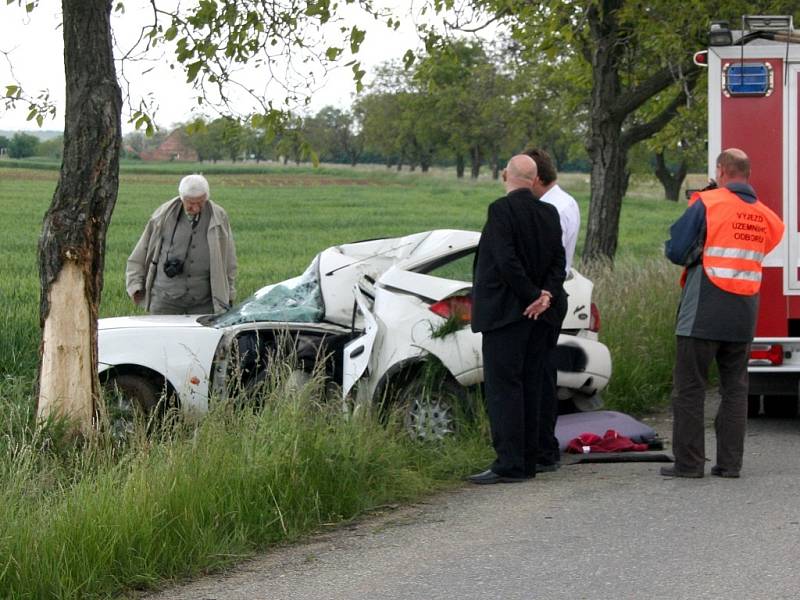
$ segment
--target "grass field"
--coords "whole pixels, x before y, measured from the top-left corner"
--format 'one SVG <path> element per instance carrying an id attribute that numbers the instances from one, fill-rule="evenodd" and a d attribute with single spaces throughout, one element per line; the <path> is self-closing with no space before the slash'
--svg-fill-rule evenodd
<path id="1" fill-rule="evenodd" d="M 59 427 L 32 428 L 32 391 L 39 337 L 36 247 L 41 221 L 57 182 L 57 164 L 0 162 L 1 257 L 0 294 L 3 334 L 0 338 L 0 560 L 0 598 L 105 598 L 221 567 L 278 541 L 290 540 L 392 502 L 409 500 L 456 482 L 491 459 L 487 422 L 482 415 L 445 442 L 420 444 L 363 412 L 344 420 L 338 408 L 318 403 L 314 384 L 296 392 L 286 388 L 279 372 L 263 398 L 263 412 L 231 411 L 225 405 L 199 422 L 169 422 L 149 437 L 141 431 L 123 444 L 101 433 L 78 446 L 59 443 Z M 238 250 L 240 299 L 261 286 L 299 273 L 319 249 L 341 242 L 441 228 L 481 228 L 488 202 L 502 194 L 499 184 L 490 180 L 459 181 L 450 173 L 408 174 L 380 169 L 203 165 L 214 196 L 229 212 Z M 603 316 L 601 338 L 611 350 L 615 368 L 606 401 L 616 408 L 640 413 L 663 403 L 669 384 L 678 271 L 660 256 L 668 225 L 684 208 L 659 199 L 661 189 L 646 180 L 634 183 L 623 210 L 617 265 L 578 265 L 595 283 L 595 297 Z M 149 166 L 138 163 L 123 166 L 119 197 L 108 237 L 102 317 L 135 312 L 124 291 L 124 263 L 153 208 L 174 195 L 179 178 L 192 167 L 173 164 Z M 588 197 L 588 177 L 566 174 L 561 184 L 578 198 L 585 220 Z"/>

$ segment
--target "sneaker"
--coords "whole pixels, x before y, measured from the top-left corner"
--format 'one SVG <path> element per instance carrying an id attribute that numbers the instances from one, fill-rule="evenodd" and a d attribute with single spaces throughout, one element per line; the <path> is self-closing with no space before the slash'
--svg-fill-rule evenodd
<path id="1" fill-rule="evenodd" d="M 728 478 L 739 478 L 740 476 L 739 471 L 727 470 L 717 465 L 713 465 L 711 469 L 711 475 L 719 477 Z"/>

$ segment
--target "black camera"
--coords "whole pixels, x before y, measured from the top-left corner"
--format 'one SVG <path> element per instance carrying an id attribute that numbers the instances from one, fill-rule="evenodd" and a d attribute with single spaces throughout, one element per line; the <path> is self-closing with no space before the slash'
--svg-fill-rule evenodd
<path id="1" fill-rule="evenodd" d="M 183 273 L 184 267 L 184 261 L 178 258 L 169 258 L 164 262 L 163 269 L 165 274 L 168 278 L 172 278 Z"/>

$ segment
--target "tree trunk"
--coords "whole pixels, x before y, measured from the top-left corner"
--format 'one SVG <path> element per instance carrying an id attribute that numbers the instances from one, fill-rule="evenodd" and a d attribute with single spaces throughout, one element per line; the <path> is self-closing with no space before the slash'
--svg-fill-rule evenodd
<path id="1" fill-rule="evenodd" d="M 586 238 L 583 255 L 584 259 L 613 259 L 617 248 L 620 214 L 625 185 L 627 152 L 620 142 L 619 127 L 611 123 L 603 127 L 593 125 L 593 134 L 589 149 L 591 160 L 590 202 Z"/>
<path id="2" fill-rule="evenodd" d="M 680 194 L 680 190 L 688 170 L 688 165 L 686 160 L 682 159 L 677 169 L 674 173 L 670 171 L 666 163 L 663 151 L 655 154 L 656 164 L 655 174 L 664 188 L 665 195 L 665 199 L 670 201 L 677 202 Z"/>
<path id="3" fill-rule="evenodd" d="M 592 44 L 584 53 L 591 62 L 592 78 L 592 90 L 590 102 L 590 127 L 587 148 L 591 163 L 590 203 L 583 257 L 590 260 L 600 258 L 613 260 L 617 247 L 621 206 L 628 182 L 627 161 L 628 152 L 633 145 L 658 133 L 677 113 L 678 107 L 685 103 L 699 76 L 699 67 L 690 64 L 681 66 L 679 70 L 684 76 L 683 86 L 670 103 L 657 115 L 645 123 L 638 123 L 623 130 L 624 121 L 648 100 L 675 83 L 675 69 L 671 66 L 665 67 L 634 87 L 623 90 L 618 70 L 626 55 L 625 38 L 627 34 L 617 22 L 623 0 L 601 0 L 590 5 L 586 13 Z"/>
<path id="4" fill-rule="evenodd" d="M 617 69 L 624 47 L 617 41 L 618 29 L 615 14 L 620 6 L 620 0 L 602 0 L 599 7 L 595 6 L 587 12 L 593 39 L 598 43 L 591 57 L 593 82 L 590 104 L 590 133 L 587 148 L 591 163 L 590 203 L 583 257 L 587 259 L 606 258 L 613 259 L 616 250 L 627 154 L 621 143 L 622 119 L 610 110 L 622 91 Z"/>
<path id="5" fill-rule="evenodd" d="M 483 161 L 482 153 L 478 147 L 474 147 L 470 149 L 471 167 L 471 179 L 478 179 L 480 173 L 480 169 Z"/>
<path id="6" fill-rule="evenodd" d="M 492 179 L 495 181 L 499 180 L 499 174 L 501 169 L 500 164 L 499 154 L 497 150 L 492 151 Z"/>
<path id="7" fill-rule="evenodd" d="M 102 289 L 106 233 L 118 192 L 121 133 L 120 119 L 122 102 L 115 72 L 110 21 L 111 0 L 62 0 L 66 92 L 64 152 L 58 184 L 50 207 L 45 216 L 39 245 L 40 299 L 40 323 L 43 330 L 37 416 L 41 420 L 51 416 L 68 418 L 85 433 L 90 429 L 99 390 L 97 371 L 97 318 Z"/>
<path id="8" fill-rule="evenodd" d="M 464 177 L 465 169 L 465 158 L 463 154 L 459 153 L 456 156 L 456 164 L 457 178 L 461 179 Z"/>

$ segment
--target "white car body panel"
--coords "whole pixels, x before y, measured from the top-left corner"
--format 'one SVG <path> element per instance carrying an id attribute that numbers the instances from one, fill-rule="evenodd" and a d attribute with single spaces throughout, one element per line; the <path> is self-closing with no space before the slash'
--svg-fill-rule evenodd
<path id="1" fill-rule="evenodd" d="M 166 316 L 119 317 L 98 320 L 98 340 L 99 372 L 122 365 L 135 365 L 161 374 L 176 391 L 184 407 L 204 412 L 208 410 L 209 386 L 214 353 L 224 331 L 201 325 L 196 316 L 172 315 Z"/>
<path id="2" fill-rule="evenodd" d="M 391 289 L 392 288 L 412 293 L 418 296 L 434 301 L 438 301 L 451 296 L 469 292 L 472 287 L 472 283 L 446 279 L 404 270 L 397 267 L 391 267 L 380 277 L 379 282 L 382 287 Z"/>
<path id="3" fill-rule="evenodd" d="M 404 364 L 421 358 L 427 354 L 434 356 L 444 365 L 462 386 L 480 385 L 483 381 L 481 334 L 473 332 L 466 326 L 443 337 L 432 337 L 432 333 L 445 322 L 444 318 L 430 311 L 429 306 L 420 296 L 436 301 L 471 290 L 471 284 L 403 271 L 394 266 L 379 279 L 373 309 L 380 326 L 380 334 L 375 342 L 370 373 L 385 374 Z M 578 372 L 558 371 L 558 383 L 562 396 L 567 397 L 566 390 L 570 389 L 590 396 L 607 385 L 611 371 L 610 353 L 605 345 L 597 341 L 595 332 L 588 332 L 592 337 L 560 334 L 557 345 L 578 348 L 587 356 L 587 368 Z M 585 326 L 588 322 L 589 307 L 578 304 L 571 312 L 572 320 Z M 378 377 L 372 377 L 362 383 L 367 388 L 358 398 L 370 400 L 378 389 L 380 382 Z M 591 288 L 591 281 L 576 273 L 570 282 L 584 293 Z"/>
<path id="4" fill-rule="evenodd" d="M 343 381 L 342 386 L 343 396 L 346 397 L 356 382 L 360 379 L 367 369 L 373 352 L 374 343 L 379 330 L 377 322 L 367 306 L 366 300 L 356 286 L 353 293 L 366 325 L 364 335 L 352 341 L 343 348 Z"/>

